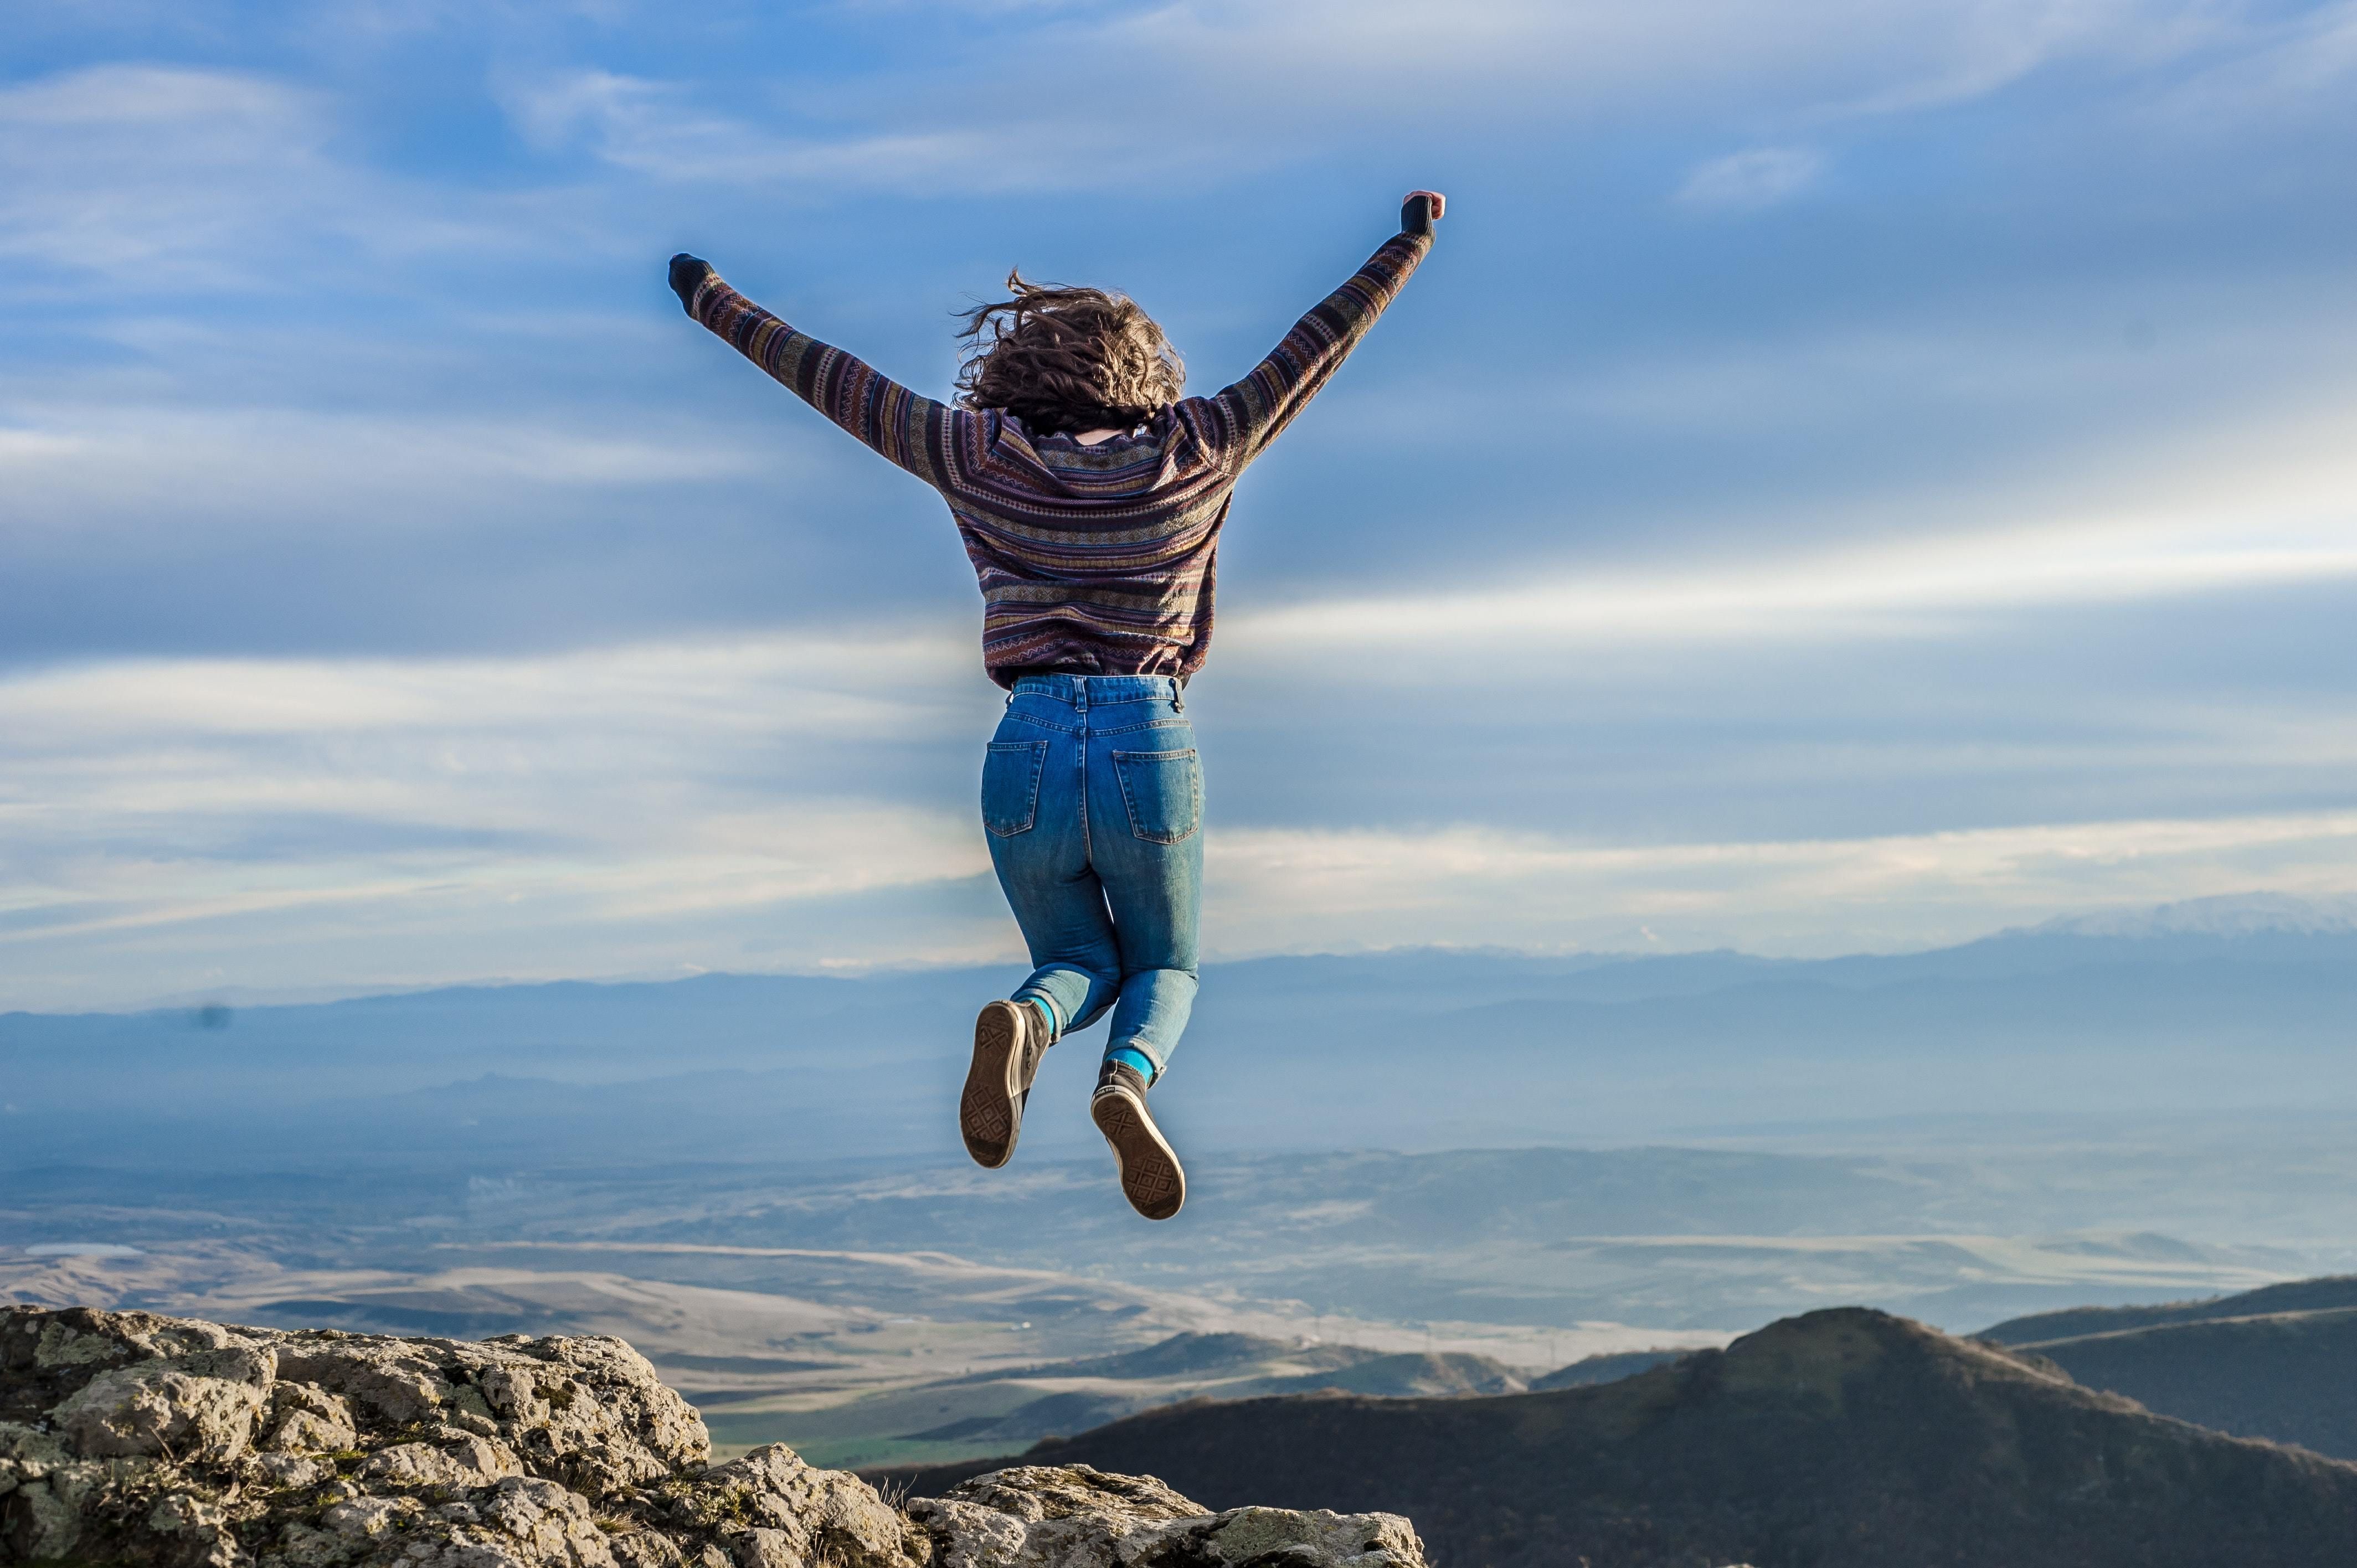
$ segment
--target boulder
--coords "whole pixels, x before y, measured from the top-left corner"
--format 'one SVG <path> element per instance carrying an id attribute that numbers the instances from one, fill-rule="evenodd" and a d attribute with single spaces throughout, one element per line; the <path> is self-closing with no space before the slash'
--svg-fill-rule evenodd
<path id="1" fill-rule="evenodd" d="M 62 1559 L 187 1568 L 1424 1568 L 1419 1541 L 1404 1518 L 1248 1508 L 1211 1513 L 1154 1479 L 1103 1474 L 1084 1465 L 1013 1467 L 966 1481 L 945 1498 L 894 1506 L 854 1475 L 814 1468 L 780 1444 L 716 1465 L 701 1418 L 627 1343 L 608 1337 L 502 1337 L 479 1342 L 236 1327 L 145 1313 L 0 1308 L 0 1565 Z"/>
<path id="2" fill-rule="evenodd" d="M 1154 1478 L 1104 1474 L 1084 1465 L 1010 1467 L 963 1482 L 940 1499 L 912 1499 L 908 1512 L 934 1537 L 933 1568 L 1055 1568 L 1113 1563 L 1182 1568 L 1420 1568 L 1421 1543 L 1407 1520 L 1397 1516 L 1247 1508 L 1211 1513 Z"/>

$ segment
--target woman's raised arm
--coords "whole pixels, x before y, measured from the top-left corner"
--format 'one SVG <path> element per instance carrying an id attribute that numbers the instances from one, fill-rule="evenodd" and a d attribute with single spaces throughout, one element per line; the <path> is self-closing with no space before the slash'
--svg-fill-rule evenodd
<path id="1" fill-rule="evenodd" d="M 1445 199 L 1432 191 L 1415 191 L 1404 202 L 1401 232 L 1385 242 L 1354 275 L 1300 319 L 1277 346 L 1249 375 L 1207 400 L 1215 414 L 1215 431 L 1225 466 L 1235 472 L 1260 454 L 1322 387 L 1404 285 L 1434 242 L 1434 225 L 1444 210 Z"/>
<path id="2" fill-rule="evenodd" d="M 889 380 L 856 358 L 799 331 L 731 288 L 705 261 L 683 253 L 671 262 L 670 282 L 689 315 L 864 444 L 938 489 L 943 484 L 951 459 L 952 426 L 956 411 Z"/>

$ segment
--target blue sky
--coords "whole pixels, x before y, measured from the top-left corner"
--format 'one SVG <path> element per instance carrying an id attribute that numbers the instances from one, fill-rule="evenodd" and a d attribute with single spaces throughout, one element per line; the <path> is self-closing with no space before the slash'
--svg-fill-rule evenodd
<path id="1" fill-rule="evenodd" d="M 1010 958 L 1016 947 L 970 819 L 977 753 L 998 699 L 978 671 L 974 585 L 941 507 L 687 324 L 662 284 L 664 258 L 688 247 L 795 323 L 937 394 L 953 372 L 952 314 L 1008 268 L 1129 288 L 1164 322 L 1204 390 L 1232 379 L 1383 238 L 1408 186 L 1449 192 L 1441 246 L 1373 338 L 1243 485 L 1222 553 L 1220 637 L 1192 697 L 1210 770 L 1209 948 L 1217 955 L 1429 943 L 1814 952 L 1926 945 L 2066 912 L 2268 887 L 2328 900 L 2356 895 L 2357 5 L 1927 0 L 1921 4 L 1068 4 L 145 5 L 43 6 L 0 39 L 0 1006 L 114 1005 L 175 993 Z"/>

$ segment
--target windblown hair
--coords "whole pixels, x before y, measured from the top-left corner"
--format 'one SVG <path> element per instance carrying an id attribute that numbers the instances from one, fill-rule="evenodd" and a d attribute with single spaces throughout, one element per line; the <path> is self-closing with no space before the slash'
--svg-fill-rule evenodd
<path id="1" fill-rule="evenodd" d="M 966 310 L 962 337 L 972 340 L 958 378 L 961 403 L 969 407 L 1004 409 L 1038 435 L 1109 427 L 1127 430 L 1178 400 L 1184 384 L 1184 365 L 1157 324 L 1130 298 L 1101 289 L 1033 284 L 1017 271 L 1006 279 L 1011 298 Z"/>

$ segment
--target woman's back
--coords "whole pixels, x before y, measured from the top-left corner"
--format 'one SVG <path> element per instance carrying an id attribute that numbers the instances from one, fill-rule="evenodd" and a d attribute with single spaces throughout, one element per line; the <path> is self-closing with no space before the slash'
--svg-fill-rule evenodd
<path id="1" fill-rule="evenodd" d="M 984 659 L 992 678 L 1006 687 L 1026 671 L 1189 676 L 1205 662 L 1212 628 L 1217 543 L 1237 478 L 1306 405 L 1396 295 L 1432 244 L 1428 227 L 1390 239 L 1351 278 L 1303 317 L 1253 372 L 1210 397 L 1180 398 L 1152 412 L 1127 433 L 1084 446 L 1072 432 L 1089 429 L 1085 410 L 1028 419 L 1001 407 L 961 407 L 921 397 L 756 306 L 708 271 L 683 295 L 695 317 L 873 449 L 931 485 L 947 501 L 984 595 Z M 1035 435 L 1035 424 L 1067 426 Z"/>

